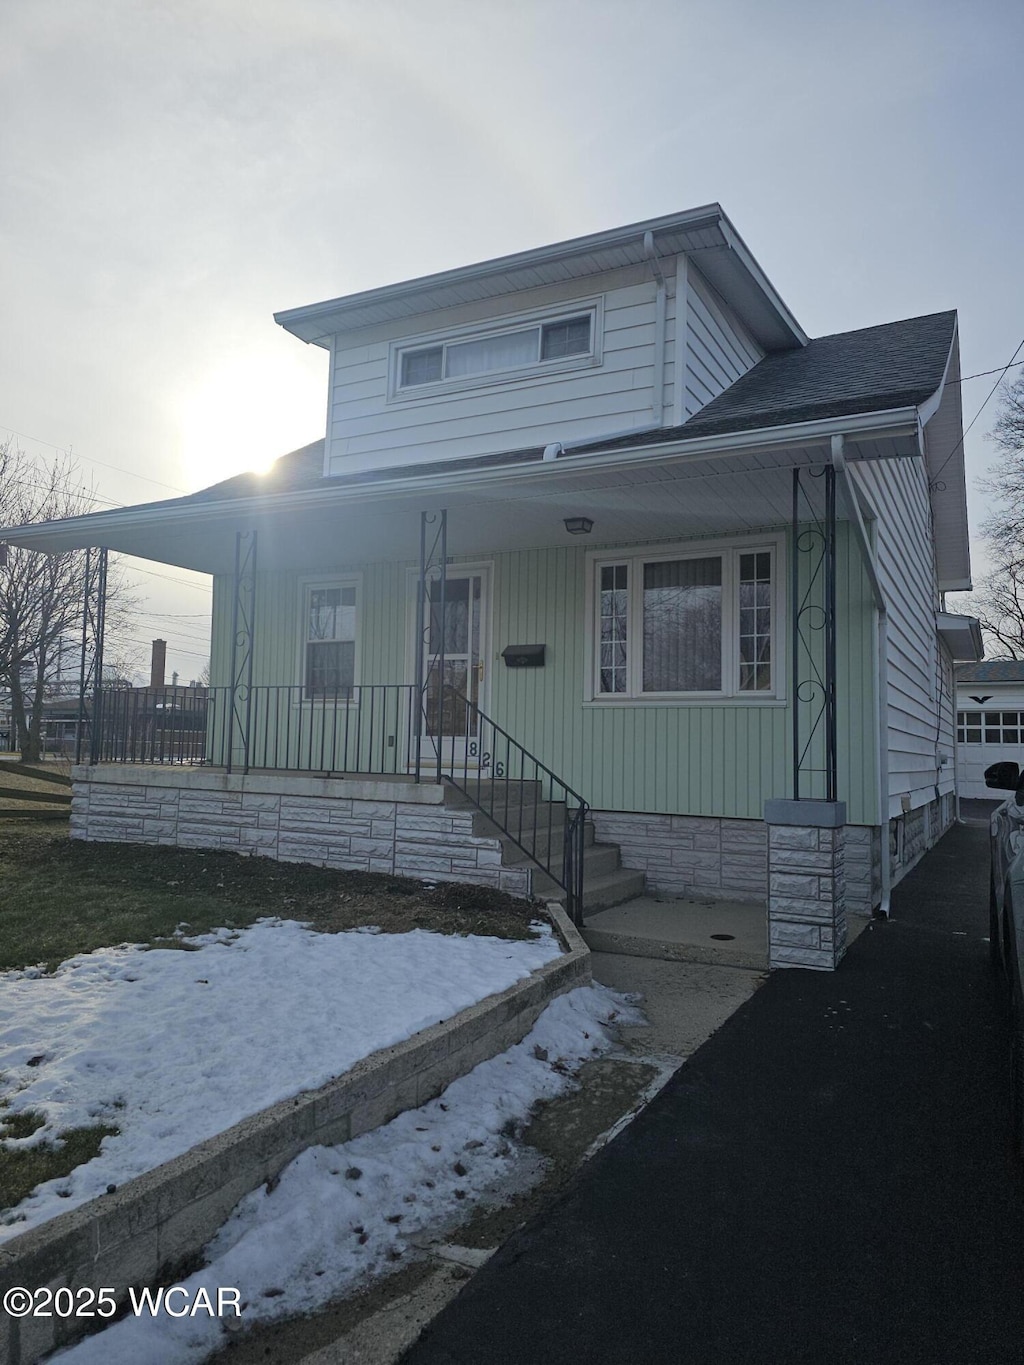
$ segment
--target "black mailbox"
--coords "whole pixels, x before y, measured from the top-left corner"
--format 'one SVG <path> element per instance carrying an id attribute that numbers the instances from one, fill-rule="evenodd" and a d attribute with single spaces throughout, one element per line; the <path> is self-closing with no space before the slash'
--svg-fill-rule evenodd
<path id="1" fill-rule="evenodd" d="M 503 650 L 502 655 L 506 666 L 510 668 L 519 668 L 540 667 L 544 665 L 545 657 L 545 644 L 529 644 L 527 645 L 510 645 Z"/>

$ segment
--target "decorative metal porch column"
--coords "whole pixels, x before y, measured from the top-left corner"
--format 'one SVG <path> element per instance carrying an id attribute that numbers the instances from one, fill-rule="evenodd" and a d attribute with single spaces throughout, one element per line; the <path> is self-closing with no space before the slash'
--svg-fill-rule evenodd
<path id="1" fill-rule="evenodd" d="M 764 807 L 768 827 L 769 965 L 835 969 L 846 948 L 844 856 L 846 807 L 837 797 L 836 497 L 834 468 L 830 464 L 814 469 L 793 469 L 790 580 L 790 682 L 792 737 L 792 799 L 769 800 Z M 820 497 L 812 500 L 811 489 L 820 489 Z"/>
<path id="2" fill-rule="evenodd" d="M 85 551 L 85 556 L 78 720 L 75 749 L 75 764 L 80 764 L 87 753 L 89 764 L 96 764 L 101 757 L 102 741 L 102 685 L 108 564 L 108 550 L 104 548 L 90 548 Z M 86 699 L 91 695 L 91 713 Z M 85 739 L 88 730 L 88 747 Z"/>
<path id="3" fill-rule="evenodd" d="M 423 736 L 425 726 L 429 734 L 428 699 L 429 676 L 432 669 L 437 670 L 436 771 L 436 781 L 441 782 L 446 633 L 447 513 L 444 508 L 436 513 L 421 512 L 420 537 L 420 564 L 417 591 L 417 639 L 413 727 L 415 782 L 421 781 Z M 430 587 L 433 582 L 439 583 L 437 610 L 439 648 L 430 655 L 430 633 L 435 614 L 430 599 Z"/>
<path id="4" fill-rule="evenodd" d="M 232 773 L 236 736 L 241 752 L 243 773 L 249 772 L 252 707 L 253 650 L 256 609 L 257 531 L 253 530 L 236 532 L 232 634 L 231 682 L 227 713 L 226 772 Z"/>
<path id="5" fill-rule="evenodd" d="M 818 514 L 801 479 L 801 468 L 794 468 L 792 498 L 791 633 L 793 696 L 792 783 L 794 800 L 813 798 L 834 802 L 837 798 L 836 634 L 836 516 L 835 471 L 831 465 L 807 471 L 807 478 L 822 481 L 823 514 Z"/>

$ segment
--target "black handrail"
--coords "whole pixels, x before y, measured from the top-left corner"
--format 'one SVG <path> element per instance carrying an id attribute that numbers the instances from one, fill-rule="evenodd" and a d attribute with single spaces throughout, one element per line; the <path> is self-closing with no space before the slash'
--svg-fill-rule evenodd
<path id="1" fill-rule="evenodd" d="M 441 687 L 437 716 L 427 716 L 425 729 L 437 747 L 438 776 L 454 785 L 532 861 L 565 891 L 567 913 L 576 925 L 582 924 L 585 830 L 588 802 L 562 779 L 452 685 Z M 556 833 L 555 806 L 563 806 L 560 848 Z"/>

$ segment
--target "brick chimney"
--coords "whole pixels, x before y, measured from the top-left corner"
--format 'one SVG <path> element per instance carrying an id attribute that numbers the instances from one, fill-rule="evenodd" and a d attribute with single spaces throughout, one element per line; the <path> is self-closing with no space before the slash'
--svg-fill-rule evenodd
<path id="1" fill-rule="evenodd" d="M 152 645 L 150 687 L 155 689 L 165 687 L 166 647 L 166 641 L 161 639 L 154 639 Z"/>

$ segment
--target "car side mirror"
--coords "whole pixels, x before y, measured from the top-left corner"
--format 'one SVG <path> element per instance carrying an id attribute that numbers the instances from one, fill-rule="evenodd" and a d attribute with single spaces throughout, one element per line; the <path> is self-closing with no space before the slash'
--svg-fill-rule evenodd
<path id="1" fill-rule="evenodd" d="M 985 784 L 989 788 L 1016 791 L 1021 781 L 1021 774 L 1017 762 L 1003 761 L 992 765 L 984 771 Z"/>

